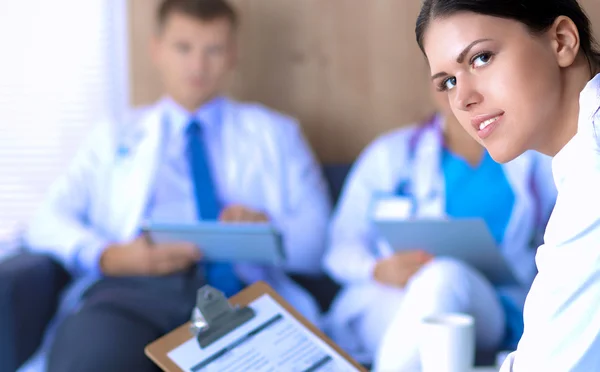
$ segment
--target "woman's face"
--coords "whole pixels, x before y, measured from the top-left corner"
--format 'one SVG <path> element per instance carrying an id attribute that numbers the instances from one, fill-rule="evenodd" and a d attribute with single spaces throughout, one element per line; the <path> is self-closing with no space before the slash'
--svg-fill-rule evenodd
<path id="1" fill-rule="evenodd" d="M 547 129 L 558 120 L 561 100 L 560 83 L 561 75 L 551 40 L 543 35 L 535 36 L 522 24 L 516 21 L 470 13 L 459 13 L 448 17 L 432 19 L 424 36 L 424 49 L 431 68 L 432 83 L 446 94 L 453 112 L 466 131 L 487 148 L 492 157 L 499 162 L 508 162 L 529 149 L 541 149 L 547 138 Z"/>

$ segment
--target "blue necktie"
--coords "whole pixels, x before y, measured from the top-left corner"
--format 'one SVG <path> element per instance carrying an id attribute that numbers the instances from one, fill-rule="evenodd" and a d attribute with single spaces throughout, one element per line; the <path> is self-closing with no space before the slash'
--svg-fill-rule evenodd
<path id="1" fill-rule="evenodd" d="M 204 143 L 201 124 L 193 120 L 188 126 L 187 130 L 189 163 L 194 186 L 196 207 L 199 219 L 204 220 L 216 220 L 219 214 L 220 208 L 212 176 Z M 206 262 L 204 266 L 208 284 L 224 292 L 227 297 L 234 295 L 243 288 L 233 269 L 232 265 L 227 263 L 210 263 Z"/>

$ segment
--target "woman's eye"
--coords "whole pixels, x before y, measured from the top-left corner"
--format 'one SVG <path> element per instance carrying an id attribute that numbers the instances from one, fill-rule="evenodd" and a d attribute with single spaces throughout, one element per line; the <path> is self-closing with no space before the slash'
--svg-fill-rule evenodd
<path id="1" fill-rule="evenodd" d="M 442 86 L 443 90 L 449 90 L 455 87 L 456 85 L 456 77 L 446 78 L 442 83 Z"/>
<path id="2" fill-rule="evenodd" d="M 487 65 L 490 61 L 492 57 L 493 56 L 489 53 L 483 53 L 473 58 L 472 65 L 475 68 L 481 67 Z"/>

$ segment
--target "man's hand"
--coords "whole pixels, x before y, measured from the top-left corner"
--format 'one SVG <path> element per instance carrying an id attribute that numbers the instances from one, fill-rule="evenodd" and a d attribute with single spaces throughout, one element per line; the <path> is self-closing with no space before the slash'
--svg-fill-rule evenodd
<path id="1" fill-rule="evenodd" d="M 219 220 L 223 222 L 268 222 L 269 218 L 266 214 L 251 209 L 241 205 L 231 205 L 223 210 L 219 216 Z"/>
<path id="2" fill-rule="evenodd" d="M 425 252 L 417 250 L 413 251 L 408 251 L 398 252 L 391 256 L 377 262 L 374 272 L 374 277 L 376 281 L 383 284 L 400 288 L 404 287 L 413 275 L 424 265 L 430 261 L 433 257 Z"/>
<path id="3" fill-rule="evenodd" d="M 108 276 L 155 276 L 166 275 L 182 271 L 189 267 L 196 262 L 200 260 L 201 256 L 200 250 L 192 244 L 186 243 L 159 244 L 151 245 L 146 238 L 142 236 L 127 244 L 114 244 L 106 248 L 102 254 L 100 260 L 100 266 L 102 273 Z"/>

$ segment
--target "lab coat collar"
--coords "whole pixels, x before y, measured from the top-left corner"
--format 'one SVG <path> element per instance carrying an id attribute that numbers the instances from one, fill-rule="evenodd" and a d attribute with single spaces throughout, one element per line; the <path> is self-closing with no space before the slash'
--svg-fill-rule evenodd
<path id="1" fill-rule="evenodd" d="M 174 136 L 180 136 L 184 135 L 186 129 L 191 120 L 196 120 L 205 128 L 219 125 L 223 119 L 223 112 L 226 102 L 226 98 L 222 96 L 217 96 L 205 103 L 194 112 L 191 113 L 180 105 L 171 97 L 165 95 L 158 103 L 158 107 L 164 118 L 168 123 L 170 131 Z"/>
<path id="2" fill-rule="evenodd" d="M 595 160 L 594 154 L 600 149 L 600 132 L 599 123 L 594 122 L 594 118 L 600 110 L 600 73 L 586 84 L 580 95 L 579 102 L 580 111 L 579 116 L 577 134 L 554 156 L 552 167 L 556 186 L 558 189 L 569 172 L 587 169 L 587 167 L 583 167 L 584 163 Z M 573 164 L 578 164 L 583 166 L 573 170 Z"/>
<path id="3" fill-rule="evenodd" d="M 589 120 L 598 112 L 600 104 L 600 74 L 598 74 L 587 83 L 580 95 L 580 119 L 578 125 L 578 130 L 581 130 L 589 128 Z"/>
<path id="4" fill-rule="evenodd" d="M 112 191 L 108 194 L 112 196 L 109 202 L 113 207 L 106 209 L 111 211 L 110 222 L 110 231 L 120 232 L 120 236 L 114 237 L 123 240 L 132 239 L 137 233 L 141 219 L 143 215 L 145 206 L 149 197 L 150 190 L 154 185 L 156 169 L 163 152 L 166 128 L 162 118 L 162 112 L 155 106 L 145 111 L 139 119 L 138 139 L 127 157 L 116 164 L 113 170 L 110 187 Z M 125 199 L 129 203 L 123 203 Z"/>

